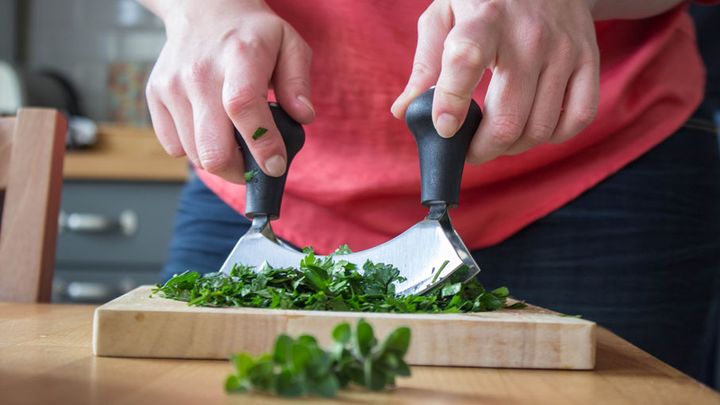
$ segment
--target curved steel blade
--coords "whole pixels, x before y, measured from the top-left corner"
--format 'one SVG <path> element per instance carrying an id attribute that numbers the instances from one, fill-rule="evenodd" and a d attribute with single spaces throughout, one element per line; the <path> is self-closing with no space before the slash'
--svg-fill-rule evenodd
<path id="1" fill-rule="evenodd" d="M 375 247 L 345 255 L 337 256 L 361 267 L 368 260 L 376 263 L 393 264 L 407 280 L 396 286 L 396 290 L 400 295 L 421 294 L 449 277 L 455 281 L 464 282 L 475 276 L 480 270 L 470 253 L 452 226 L 445 205 L 432 207 L 428 217 L 391 240 Z M 297 267 L 304 254 L 288 246 L 275 237 L 267 219 L 259 219 L 239 241 L 222 266 L 221 271 L 228 274 L 235 264 L 241 264 L 258 267 L 265 262 L 273 267 Z M 435 278 L 435 272 L 442 268 L 442 273 Z"/>

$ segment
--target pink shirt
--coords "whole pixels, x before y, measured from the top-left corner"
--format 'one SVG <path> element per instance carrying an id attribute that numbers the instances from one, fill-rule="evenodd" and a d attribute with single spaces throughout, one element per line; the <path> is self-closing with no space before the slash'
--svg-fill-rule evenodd
<path id="1" fill-rule="evenodd" d="M 312 85 L 317 121 L 305 127 L 308 141 L 290 169 L 280 219 L 273 224 L 277 234 L 298 246 L 312 246 L 324 254 L 347 242 L 354 251 L 387 241 L 423 218 L 427 211 L 420 203 L 420 180 L 416 145 L 404 123 L 391 117 L 390 106 L 403 89 L 410 72 L 416 41 L 416 20 L 430 2 L 414 0 L 374 1 L 342 0 L 269 0 L 271 7 L 297 29 L 313 49 Z M 478 167 L 466 165 L 458 208 L 451 212 L 454 225 L 470 249 L 497 244 L 534 221 L 559 208 L 664 140 L 682 125 L 702 100 L 705 73 L 696 48 L 693 26 L 684 5 L 659 16 L 642 20 L 601 22 L 595 25 L 601 54 L 601 93 L 596 121 L 574 139 L 560 145 L 544 145 L 517 156 L 503 157 Z M 200 177 L 221 199 L 241 213 L 244 209 L 244 186 L 234 185 L 200 170 Z M 477 101 L 483 101 L 484 85 L 474 94 Z"/>

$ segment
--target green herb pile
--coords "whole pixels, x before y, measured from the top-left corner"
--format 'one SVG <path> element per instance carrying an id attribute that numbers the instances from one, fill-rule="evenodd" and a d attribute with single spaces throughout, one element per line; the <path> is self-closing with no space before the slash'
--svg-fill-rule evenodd
<path id="1" fill-rule="evenodd" d="M 272 354 L 265 354 L 255 358 L 245 352 L 231 357 L 235 372 L 227 377 L 225 386 L 226 392 L 243 392 L 256 391 L 288 397 L 297 397 L 311 395 L 326 397 L 334 397 L 339 389 L 347 387 L 351 383 L 373 390 L 381 390 L 394 385 L 396 376 L 410 376 L 410 369 L 403 359 L 410 345 L 411 331 L 406 327 L 401 327 L 395 330 L 381 343 L 375 338 L 372 326 L 362 319 L 358 323 L 354 334 L 347 322 L 336 326 L 332 332 L 333 346 L 327 351 L 320 348 L 315 338 L 308 335 L 303 335 L 295 339 L 283 334 L 277 338 Z"/>
<path id="2" fill-rule="evenodd" d="M 334 254 L 320 259 L 309 249 L 297 268 L 274 268 L 264 264 L 260 269 L 236 264 L 229 275 L 217 272 L 203 275 L 190 271 L 177 275 L 153 289 L 153 293 L 171 299 L 186 301 L 193 306 L 228 307 L 254 307 L 259 308 L 408 313 L 469 312 L 491 311 L 503 308 L 519 309 L 525 306 L 523 302 L 507 305 L 508 289 L 504 286 L 488 292 L 476 279 L 463 284 L 444 282 L 422 295 L 411 295 L 403 296 L 396 294 L 395 284 L 404 281 L 396 267 L 386 264 L 367 262 L 362 266 L 362 273 L 355 264 L 342 259 L 342 255 L 350 251 L 344 245 Z"/>

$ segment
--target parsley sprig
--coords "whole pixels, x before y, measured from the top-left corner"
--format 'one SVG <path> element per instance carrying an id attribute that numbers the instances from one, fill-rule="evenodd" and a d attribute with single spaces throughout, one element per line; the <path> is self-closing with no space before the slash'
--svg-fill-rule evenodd
<path id="1" fill-rule="evenodd" d="M 332 333 L 333 344 L 329 351 L 323 350 L 313 336 L 303 335 L 295 339 L 286 335 L 280 335 L 276 340 L 272 353 L 254 357 L 247 353 L 234 354 L 230 359 L 234 367 L 234 373 L 228 376 L 225 383 L 225 390 L 231 393 L 256 391 L 288 397 L 298 397 L 312 395 L 327 397 L 334 397 L 339 389 L 344 388 L 352 384 L 378 391 L 394 385 L 396 376 L 410 376 L 410 369 L 403 359 L 410 345 L 411 333 L 408 327 L 396 328 L 381 344 L 374 335 L 373 328 L 364 320 L 360 318 L 354 331 L 348 323 L 342 323 L 336 326 Z"/>
<path id="2" fill-rule="evenodd" d="M 404 281 L 396 267 L 388 264 L 364 262 L 361 272 L 357 265 L 341 258 L 349 249 L 344 245 L 335 254 L 322 258 L 317 257 L 309 249 L 297 268 L 274 268 L 266 264 L 257 269 L 251 266 L 235 265 L 229 275 L 217 272 L 203 275 L 189 270 L 174 277 L 153 289 L 153 293 L 167 298 L 184 301 L 193 306 L 224 307 L 252 307 L 259 308 L 408 313 L 447 313 L 491 311 L 503 308 L 518 309 L 526 305 L 521 302 L 507 305 L 508 289 L 503 287 L 488 291 L 475 279 L 465 283 L 444 282 L 422 295 L 400 296 L 395 289 L 396 283 Z"/>

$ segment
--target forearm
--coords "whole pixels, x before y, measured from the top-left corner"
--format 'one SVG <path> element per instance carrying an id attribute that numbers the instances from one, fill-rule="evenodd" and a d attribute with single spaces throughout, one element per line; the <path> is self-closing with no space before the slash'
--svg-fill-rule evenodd
<path id="1" fill-rule="evenodd" d="M 682 0 L 595 0 L 592 6 L 592 15 L 595 20 L 626 19 L 638 19 L 645 18 L 657 15 L 667 11 L 684 1 Z"/>

